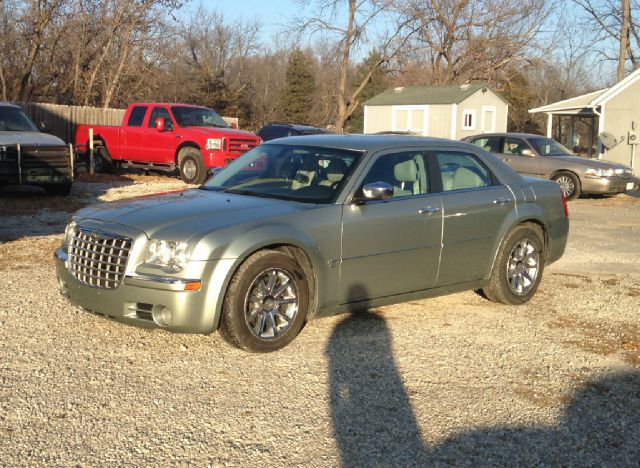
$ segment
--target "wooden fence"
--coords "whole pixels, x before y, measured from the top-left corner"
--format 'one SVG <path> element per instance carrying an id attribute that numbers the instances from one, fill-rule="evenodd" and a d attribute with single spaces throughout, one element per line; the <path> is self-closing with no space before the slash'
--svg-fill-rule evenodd
<path id="1" fill-rule="evenodd" d="M 40 129 L 42 123 L 46 128 L 46 132 L 57 136 L 68 143 L 74 143 L 74 138 L 76 126 L 80 124 L 97 125 L 108 125 L 119 126 L 125 113 L 125 109 L 104 108 L 100 108 L 81 106 L 73 106 L 38 103 L 18 103 Z M 238 128 L 238 119 L 230 117 L 223 117 L 228 124 L 235 128 Z"/>

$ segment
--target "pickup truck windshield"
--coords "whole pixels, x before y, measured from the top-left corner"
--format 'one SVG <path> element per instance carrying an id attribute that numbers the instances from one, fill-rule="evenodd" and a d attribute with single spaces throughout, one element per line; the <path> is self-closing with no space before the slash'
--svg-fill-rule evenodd
<path id="1" fill-rule="evenodd" d="M 283 199 L 309 203 L 332 203 L 353 170 L 363 152 L 337 149 L 287 145 L 265 144 L 251 150 L 233 162 L 203 185 L 202 189 L 254 196 Z"/>
<path id="2" fill-rule="evenodd" d="M 573 156 L 574 154 L 561 144 L 554 140 L 549 138 L 540 137 L 538 138 L 533 138 L 529 139 L 529 141 L 541 156 Z"/>
<path id="3" fill-rule="evenodd" d="M 228 126 L 222 117 L 219 116 L 215 111 L 205 108 L 173 106 L 171 109 L 174 116 L 179 126 L 183 127 L 194 126 L 213 127 L 228 128 Z"/>
<path id="4" fill-rule="evenodd" d="M 20 109 L 12 107 L 4 107 L 0 106 L 0 131 L 39 131 L 36 127 L 26 115 Z"/>

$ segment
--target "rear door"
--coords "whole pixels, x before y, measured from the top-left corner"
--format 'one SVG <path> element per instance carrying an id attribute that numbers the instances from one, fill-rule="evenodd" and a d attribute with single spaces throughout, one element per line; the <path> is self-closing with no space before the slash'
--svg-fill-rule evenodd
<path id="1" fill-rule="evenodd" d="M 345 205 L 343 211 L 343 246 L 339 292 L 339 302 L 343 304 L 426 289 L 435 285 L 438 269 L 442 228 L 442 203 L 440 194 L 431 192 L 431 185 L 423 151 L 396 150 L 378 155 L 370 164 L 358 187 L 374 182 L 386 182 L 394 187 L 394 197 L 385 201 L 372 201 L 363 205 Z"/>
<path id="2" fill-rule="evenodd" d="M 481 279 L 487 275 L 491 268 L 496 238 L 505 219 L 514 208 L 515 200 L 510 190 L 499 182 L 477 156 L 470 152 L 445 149 L 430 152 L 431 161 L 440 169 L 442 182 L 441 195 L 443 206 L 443 228 L 442 253 L 437 285 L 443 286 Z"/>
<path id="3" fill-rule="evenodd" d="M 121 149 L 122 159 L 144 161 L 146 138 L 146 129 L 144 126 L 145 119 L 147 112 L 148 106 L 140 106 L 134 106 L 130 113 L 127 121 L 124 126 L 120 129 L 121 139 Z"/>

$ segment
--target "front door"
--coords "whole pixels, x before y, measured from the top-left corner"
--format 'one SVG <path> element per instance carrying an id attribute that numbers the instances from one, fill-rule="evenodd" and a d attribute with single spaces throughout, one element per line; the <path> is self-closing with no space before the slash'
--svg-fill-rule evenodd
<path id="1" fill-rule="evenodd" d="M 374 201 L 361 205 L 346 205 L 343 211 L 343 222 L 342 257 L 339 292 L 339 303 L 344 304 L 426 289 L 435 285 L 438 270 L 442 227 L 442 203 L 440 195 L 431 193 L 424 154 L 420 150 L 381 154 L 370 166 L 359 187 L 374 182 L 386 182 L 394 187 L 394 197 L 385 201 Z"/>
<path id="2" fill-rule="evenodd" d="M 528 176 L 539 177 L 541 173 L 540 164 L 540 158 L 536 155 L 528 144 L 522 138 L 505 137 L 503 141 L 503 147 L 501 153 L 497 156 L 519 173 Z M 529 155 L 522 154 L 526 148 L 531 152 Z"/>
<path id="3" fill-rule="evenodd" d="M 178 143 L 174 129 L 174 125 L 168 110 L 163 107 L 155 107 L 152 111 L 147 125 L 145 138 L 146 142 L 145 148 L 146 154 L 145 160 L 155 163 L 162 164 L 169 164 L 175 162 L 175 149 Z M 156 119 L 161 117 L 165 120 L 165 129 L 161 132 L 155 128 L 155 123 Z"/>

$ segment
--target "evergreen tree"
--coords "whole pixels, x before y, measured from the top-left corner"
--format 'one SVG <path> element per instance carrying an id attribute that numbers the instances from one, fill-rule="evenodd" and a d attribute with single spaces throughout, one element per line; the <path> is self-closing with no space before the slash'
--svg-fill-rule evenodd
<path id="1" fill-rule="evenodd" d="M 373 97 L 382 92 L 388 87 L 387 78 L 388 71 L 383 64 L 382 66 L 376 69 L 358 97 L 358 105 L 355 111 L 351 115 L 346 122 L 345 131 L 349 133 L 362 133 L 364 130 L 364 103 Z M 353 82 L 360 84 L 374 64 L 380 60 L 380 54 L 373 50 L 366 59 L 359 65 Z"/>
<path id="2" fill-rule="evenodd" d="M 286 82 L 280 102 L 282 120 L 288 123 L 305 124 L 309 124 L 309 113 L 312 107 L 314 95 L 316 89 L 314 77 L 312 70 L 312 60 L 307 54 L 297 48 L 289 54 L 286 71 Z"/>

